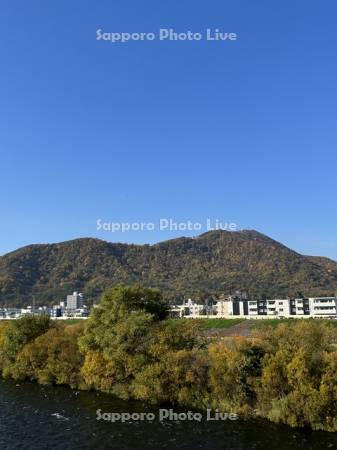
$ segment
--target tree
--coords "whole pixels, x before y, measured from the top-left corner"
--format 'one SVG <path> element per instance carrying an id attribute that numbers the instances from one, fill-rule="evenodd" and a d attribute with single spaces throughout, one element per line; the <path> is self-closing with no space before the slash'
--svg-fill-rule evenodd
<path id="1" fill-rule="evenodd" d="M 168 313 L 168 305 L 158 290 L 142 287 L 138 285 L 129 287 L 122 285 L 117 286 L 105 292 L 98 307 L 94 308 L 88 320 L 84 337 L 80 340 L 81 347 L 84 351 L 89 349 L 94 350 L 100 349 L 104 350 L 105 347 L 110 347 L 112 341 L 116 338 L 117 324 L 136 314 L 143 313 L 144 320 L 148 322 L 153 321 L 159 321 L 165 319 Z"/>
<path id="2" fill-rule="evenodd" d="M 135 376 L 149 361 L 148 350 L 151 331 L 154 325 L 161 322 L 167 315 L 168 308 L 159 291 L 139 286 L 126 287 L 122 285 L 118 285 L 104 294 L 98 307 L 93 310 L 87 322 L 84 335 L 79 341 L 80 347 L 85 358 L 82 373 L 86 383 L 90 386 L 105 391 L 111 392 L 124 398 L 129 398 L 132 394 L 132 382 Z"/>
<path id="3" fill-rule="evenodd" d="M 80 370 L 83 363 L 83 357 L 78 348 L 78 337 L 82 334 L 83 330 L 82 324 L 72 325 L 57 324 L 57 325 L 38 337 L 33 341 L 24 346 L 17 356 L 16 361 L 12 368 L 12 376 L 16 379 L 25 379 L 36 380 L 41 384 L 56 384 L 67 385 L 73 388 L 83 387 L 82 379 L 80 375 Z"/>
<path id="4" fill-rule="evenodd" d="M 11 369 L 16 360 L 17 355 L 26 344 L 32 341 L 37 337 L 45 333 L 50 328 L 50 320 L 48 316 L 25 316 L 19 319 L 11 321 L 5 330 L 0 351 L 0 364 L 4 376 L 11 376 Z"/>

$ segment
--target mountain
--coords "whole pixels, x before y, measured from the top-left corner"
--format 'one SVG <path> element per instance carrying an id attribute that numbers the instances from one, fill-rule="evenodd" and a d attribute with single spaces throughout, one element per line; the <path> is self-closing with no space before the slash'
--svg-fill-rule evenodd
<path id="1" fill-rule="evenodd" d="M 294 295 L 333 295 L 337 290 L 337 263 L 327 258 L 304 256 L 299 254 L 267 236 L 252 230 L 231 232 L 218 230 L 206 233 L 194 238 L 183 237 L 158 243 L 153 245 L 133 245 L 107 242 L 97 239 L 85 238 L 54 244 L 41 244 L 27 246 L 0 257 L 0 304 L 21 306 L 31 304 L 33 294 L 37 304 L 52 304 L 64 299 L 67 294 L 75 290 L 83 292 L 90 301 L 97 300 L 104 289 L 120 281 L 129 284 L 138 282 L 148 286 L 160 288 L 169 299 L 185 296 L 204 298 L 210 295 L 216 296 L 222 293 L 228 294 L 237 290 L 246 290 L 250 296 L 284 297 Z"/>

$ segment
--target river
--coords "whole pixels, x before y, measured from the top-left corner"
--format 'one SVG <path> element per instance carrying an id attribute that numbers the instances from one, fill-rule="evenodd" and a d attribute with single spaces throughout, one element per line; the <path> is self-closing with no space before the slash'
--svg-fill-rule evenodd
<path id="1" fill-rule="evenodd" d="M 17 383 L 0 379 L 0 449 L 114 449 L 118 450 L 131 449 L 182 449 L 193 450 L 197 449 L 252 450 L 300 450 L 316 450 L 337 449 L 337 434 L 299 430 L 277 425 L 264 421 L 207 421 L 204 416 L 202 422 L 192 421 L 159 421 L 159 409 L 133 401 L 124 401 L 102 393 L 73 391 L 62 387 L 45 387 L 32 383 Z M 132 420 L 125 423 L 97 420 L 100 416 L 96 411 L 101 409 L 101 413 L 141 413 L 152 414 L 156 417 L 153 422 Z M 177 414 L 184 410 L 173 409 Z"/>

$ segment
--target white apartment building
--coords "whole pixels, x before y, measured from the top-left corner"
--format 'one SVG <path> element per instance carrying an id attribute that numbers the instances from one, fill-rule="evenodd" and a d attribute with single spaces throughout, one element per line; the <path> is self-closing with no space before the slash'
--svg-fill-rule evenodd
<path id="1" fill-rule="evenodd" d="M 75 292 L 71 295 L 68 295 L 67 298 L 67 310 L 74 310 L 83 308 L 83 304 L 84 298 L 82 293 Z"/>
<path id="2" fill-rule="evenodd" d="M 218 312 L 227 310 L 227 314 L 221 315 L 223 317 L 232 317 L 237 316 L 241 317 L 261 319 L 266 318 L 287 318 L 291 317 L 296 318 L 337 318 L 337 299 L 334 297 L 308 298 L 286 299 L 245 300 L 238 297 L 230 297 L 225 301 L 230 302 L 226 309 L 222 304 Z"/>
<path id="3" fill-rule="evenodd" d="M 337 299 L 334 297 L 325 297 L 321 298 L 309 298 L 310 311 L 312 316 L 317 317 L 323 318 L 330 317 L 337 317 Z"/>
<path id="4" fill-rule="evenodd" d="M 183 315 L 185 316 L 194 317 L 198 317 L 203 314 L 204 310 L 204 305 L 198 304 L 189 298 L 188 300 L 184 302 L 183 307 Z"/>
<path id="5" fill-rule="evenodd" d="M 189 299 L 185 300 L 182 305 L 175 305 L 170 308 L 170 313 L 171 317 L 180 318 L 184 317 L 189 318 L 193 318 L 206 317 L 205 312 L 205 306 L 196 302 L 189 298 Z"/>
<path id="6" fill-rule="evenodd" d="M 197 303 L 189 299 L 182 305 L 175 306 L 171 308 L 171 316 L 176 317 L 203 318 L 207 317 L 220 318 L 238 318 L 240 317 L 250 319 L 283 318 L 337 318 L 337 298 L 332 297 L 286 299 L 272 299 L 250 300 L 240 295 L 230 296 L 226 299 L 218 301 L 211 309 L 210 314 L 205 306 Z"/>
<path id="7" fill-rule="evenodd" d="M 279 299 L 275 299 L 271 300 L 248 300 L 248 316 L 253 317 L 266 316 L 264 315 L 275 317 L 286 317 L 290 315 L 290 305 L 289 300 Z"/>

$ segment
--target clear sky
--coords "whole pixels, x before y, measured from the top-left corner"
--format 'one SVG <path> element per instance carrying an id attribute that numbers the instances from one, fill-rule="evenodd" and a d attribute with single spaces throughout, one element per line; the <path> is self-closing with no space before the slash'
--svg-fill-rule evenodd
<path id="1" fill-rule="evenodd" d="M 153 231 L 118 233 L 97 230 L 97 219 L 107 222 L 158 222 L 161 218 L 204 223 L 207 218 L 236 223 L 239 228 L 254 228 L 305 254 L 325 255 L 337 259 L 337 87 L 337 4 L 335 0 L 234 0 L 165 0 L 90 0 L 56 0 L 1 0 L 0 12 L 0 254 L 31 243 L 56 242 L 89 235 L 112 241 L 149 243 L 195 232 Z M 114 44 L 96 40 L 97 28 L 110 32 L 157 32 L 161 28 L 205 33 L 206 28 L 238 33 L 236 42 L 186 41 L 146 41 Z"/>

